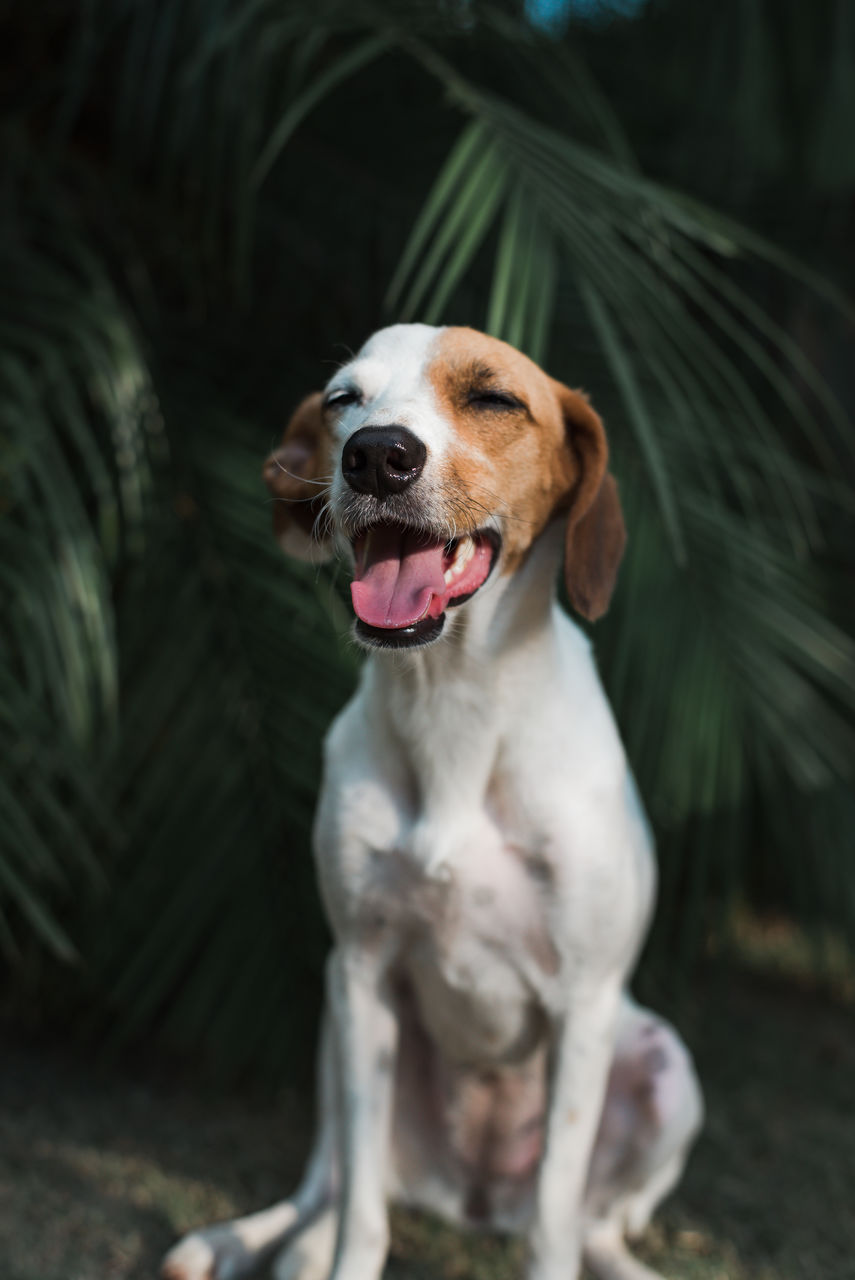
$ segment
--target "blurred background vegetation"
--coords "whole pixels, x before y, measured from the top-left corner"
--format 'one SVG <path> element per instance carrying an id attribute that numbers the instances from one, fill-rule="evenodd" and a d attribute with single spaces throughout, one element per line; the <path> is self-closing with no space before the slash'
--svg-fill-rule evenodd
<path id="1" fill-rule="evenodd" d="M 6 0 L 0 71 L 3 98 L 0 239 L 0 946 L 6 1015 L 116 1051 L 153 1043 L 222 1074 L 302 1081 L 309 1061 L 325 942 L 307 846 L 323 730 L 355 680 L 341 576 L 285 563 L 274 546 L 260 468 L 294 404 L 377 326 L 402 318 L 476 325 L 524 347 L 558 377 L 586 388 L 607 419 L 631 537 L 613 610 L 595 632 L 596 653 L 658 835 L 663 892 L 646 971 L 686 979 L 701 956 L 726 953 L 749 918 L 800 931 L 813 969 L 846 968 L 855 938 L 855 623 L 853 285 L 855 274 L 855 10 L 848 0 L 573 2 L 346 0 Z"/>

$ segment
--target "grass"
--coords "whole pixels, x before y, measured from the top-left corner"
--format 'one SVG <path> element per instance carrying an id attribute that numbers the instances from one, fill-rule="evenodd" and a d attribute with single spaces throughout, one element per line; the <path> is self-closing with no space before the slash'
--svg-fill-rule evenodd
<path id="1" fill-rule="evenodd" d="M 308 1140 L 306 1100 L 288 1094 L 274 1100 L 220 1094 L 154 1081 L 147 1072 L 108 1072 L 64 1051 L 27 1046 L 7 1036 L 0 1058 L 0 1249 L 3 1280 L 153 1280 L 160 1256 L 178 1234 L 197 1224 L 262 1206 L 294 1182 Z M 850 1280 L 855 1271 L 855 1111 L 851 1104 L 855 1069 L 855 1024 L 849 1003 L 793 983 L 720 970 L 699 984 L 677 1019 L 696 1055 L 708 1102 L 708 1122 L 680 1190 L 664 1207 L 638 1251 L 670 1280 Z M 395 1213 L 389 1280 L 519 1280 L 522 1254 L 518 1243 L 464 1236 L 418 1215 Z"/>

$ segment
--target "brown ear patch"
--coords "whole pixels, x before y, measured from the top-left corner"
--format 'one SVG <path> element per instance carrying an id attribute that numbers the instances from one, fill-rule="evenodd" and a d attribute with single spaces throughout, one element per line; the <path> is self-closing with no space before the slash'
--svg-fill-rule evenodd
<path id="1" fill-rule="evenodd" d="M 626 542 L 626 533 L 616 480 L 607 472 L 591 507 L 581 519 L 573 522 L 572 513 L 568 521 L 565 545 L 565 579 L 568 595 L 573 608 L 589 621 L 595 621 L 607 612 Z"/>
<path id="2" fill-rule="evenodd" d="M 626 543 L 626 533 L 616 480 L 607 470 L 608 448 L 602 422 L 583 393 L 561 387 L 559 392 L 570 446 L 579 466 L 578 478 L 570 499 L 565 540 L 565 582 L 570 603 L 577 612 L 591 622 L 604 615 L 608 608 Z"/>
<path id="3" fill-rule="evenodd" d="M 328 495 L 329 473 L 331 462 L 331 443 L 324 421 L 321 392 L 315 392 L 300 403 L 289 423 L 281 443 L 264 462 L 263 477 L 274 499 L 273 514 L 274 531 L 284 551 L 299 558 L 317 560 L 327 558 L 332 550 L 323 528 L 323 507 Z"/>

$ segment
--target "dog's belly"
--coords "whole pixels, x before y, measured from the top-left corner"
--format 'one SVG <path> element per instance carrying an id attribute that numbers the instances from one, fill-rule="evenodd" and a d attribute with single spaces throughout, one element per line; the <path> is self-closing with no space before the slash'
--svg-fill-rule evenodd
<path id="1" fill-rule="evenodd" d="M 543 1039 L 521 1059 L 500 1065 L 476 1066 L 449 1060 L 422 1022 L 416 994 L 407 985 L 401 993 L 401 1031 L 396 1079 L 395 1160 L 396 1194 L 400 1199 L 471 1224 L 519 1230 L 528 1216 L 535 1172 L 542 1152 L 546 1101 L 546 1044 Z"/>

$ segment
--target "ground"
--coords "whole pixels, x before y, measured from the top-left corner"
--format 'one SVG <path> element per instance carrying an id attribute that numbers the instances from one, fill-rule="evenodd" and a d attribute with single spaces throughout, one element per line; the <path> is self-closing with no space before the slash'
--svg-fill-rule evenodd
<path id="1" fill-rule="evenodd" d="M 89 1067 L 79 1056 L 27 1046 L 8 1039 L 0 1054 L 0 1252 L 3 1280 L 154 1280 L 158 1259 L 178 1234 L 197 1224 L 262 1206 L 294 1183 L 306 1143 L 309 1124 L 306 1101 L 294 1095 L 263 1101 L 153 1083 L 148 1075 Z M 699 984 L 676 1017 L 696 1056 L 708 1103 L 708 1122 L 680 1189 L 664 1206 L 638 1252 L 670 1280 L 851 1280 L 855 1272 L 855 1019 L 848 1003 L 763 977 L 722 973 Z M 520 1245 L 496 1239 L 466 1237 L 416 1215 L 395 1215 L 389 1280 L 519 1280 Z"/>

